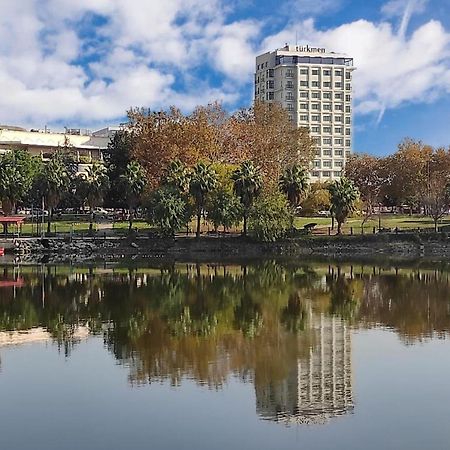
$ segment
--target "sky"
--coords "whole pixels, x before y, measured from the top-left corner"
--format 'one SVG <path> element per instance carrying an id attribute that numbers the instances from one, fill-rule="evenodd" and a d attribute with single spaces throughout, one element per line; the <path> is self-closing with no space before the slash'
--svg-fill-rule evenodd
<path id="1" fill-rule="evenodd" d="M 407 136 L 435 146 L 450 146 L 450 0 L 75 0 L 0 0 L 0 123 L 35 128 L 61 129 L 65 126 L 95 129 L 125 121 L 126 110 L 133 106 L 160 110 L 175 104 L 187 113 L 197 105 L 219 100 L 229 112 L 251 105 L 253 94 L 253 76 L 256 55 L 295 42 L 326 48 L 331 51 L 346 53 L 354 58 L 354 151 L 383 155 L 394 152 L 399 142 Z"/>

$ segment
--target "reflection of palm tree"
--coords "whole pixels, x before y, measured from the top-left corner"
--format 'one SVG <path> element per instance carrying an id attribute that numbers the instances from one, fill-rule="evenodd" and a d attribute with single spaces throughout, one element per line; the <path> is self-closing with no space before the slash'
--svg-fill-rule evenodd
<path id="1" fill-rule="evenodd" d="M 285 327 L 288 331 L 296 333 L 300 331 L 304 331 L 307 320 L 307 312 L 301 300 L 299 293 L 289 295 L 288 305 L 284 308 L 282 312 L 281 321 Z"/>

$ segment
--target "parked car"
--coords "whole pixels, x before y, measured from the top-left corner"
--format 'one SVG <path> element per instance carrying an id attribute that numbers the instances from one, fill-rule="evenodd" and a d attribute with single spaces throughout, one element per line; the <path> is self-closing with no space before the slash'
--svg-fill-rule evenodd
<path id="1" fill-rule="evenodd" d="M 323 217 L 329 217 L 330 215 L 330 211 L 324 210 L 322 210 L 317 212 L 317 215 Z"/>

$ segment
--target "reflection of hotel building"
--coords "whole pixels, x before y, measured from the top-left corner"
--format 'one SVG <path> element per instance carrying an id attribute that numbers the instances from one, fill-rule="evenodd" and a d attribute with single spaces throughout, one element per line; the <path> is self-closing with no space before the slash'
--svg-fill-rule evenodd
<path id="1" fill-rule="evenodd" d="M 308 360 L 298 360 L 297 365 L 293 367 L 286 379 L 279 383 L 262 386 L 256 386 L 257 413 L 265 419 L 289 424 L 294 423 L 323 423 L 334 417 L 342 415 L 353 410 L 352 372 L 351 367 L 351 338 L 350 331 L 344 321 L 338 318 L 310 313 L 309 325 L 315 336 L 315 345 L 310 350 L 310 356 Z"/>
<path id="2" fill-rule="evenodd" d="M 279 102 L 288 112 L 292 122 L 298 126 L 308 127 L 317 146 L 311 172 L 311 181 L 336 179 L 340 177 L 352 147 L 352 83 L 353 59 L 344 54 L 328 52 L 324 49 L 306 46 L 286 45 L 285 47 L 257 56 L 255 75 L 255 99 L 268 103 Z"/>

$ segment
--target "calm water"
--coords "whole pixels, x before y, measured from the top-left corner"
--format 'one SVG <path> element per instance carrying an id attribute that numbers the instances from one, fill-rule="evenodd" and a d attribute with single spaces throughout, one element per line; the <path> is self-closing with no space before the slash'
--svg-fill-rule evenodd
<path id="1" fill-rule="evenodd" d="M 130 268 L 114 265 L 90 268 L 82 267 L 42 266 L 0 267 L 0 450 L 56 449 L 448 449 L 450 445 L 450 273 L 439 270 L 382 268 L 357 265 L 332 265 L 269 262 L 246 266 L 185 265 Z"/>

